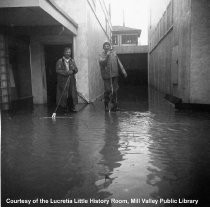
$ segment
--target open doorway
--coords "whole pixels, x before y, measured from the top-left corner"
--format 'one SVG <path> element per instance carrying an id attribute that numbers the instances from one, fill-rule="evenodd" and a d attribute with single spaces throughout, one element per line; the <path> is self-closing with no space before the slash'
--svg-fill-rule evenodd
<path id="1" fill-rule="evenodd" d="M 148 109 L 148 74 L 147 57 L 147 53 L 131 53 L 127 54 L 119 54 L 118 56 L 126 70 L 128 77 L 125 79 L 120 76 L 119 83 L 120 87 L 119 90 L 118 95 L 120 102 L 120 107 L 126 110 L 142 111 L 147 111 Z"/>
<path id="2" fill-rule="evenodd" d="M 21 35 L 8 35 L 7 38 L 7 47 L 8 57 L 7 61 L 9 85 L 10 105 L 11 103 L 10 109 L 15 110 L 28 107 L 31 108 L 32 104 L 33 104 L 32 89 L 31 76 L 30 59 L 30 55 L 29 46 L 30 40 L 29 36 Z"/>
<path id="3" fill-rule="evenodd" d="M 64 45 L 45 45 L 44 52 L 45 50 L 45 65 L 46 73 L 47 91 L 47 104 L 50 105 L 55 105 L 56 103 L 56 91 L 57 81 L 56 68 L 56 64 L 57 60 L 63 56 L 63 52 L 65 47 L 70 47 L 72 51 L 72 44 L 66 44 Z"/>

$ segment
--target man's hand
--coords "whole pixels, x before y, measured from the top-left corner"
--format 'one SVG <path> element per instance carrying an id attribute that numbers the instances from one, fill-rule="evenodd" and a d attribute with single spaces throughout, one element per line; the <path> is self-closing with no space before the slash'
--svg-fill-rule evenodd
<path id="1" fill-rule="evenodd" d="M 127 78 L 127 73 L 125 71 L 123 74 L 124 78 Z"/>
<path id="2" fill-rule="evenodd" d="M 72 75 L 73 73 L 72 69 L 71 71 L 70 69 L 68 72 L 67 70 L 67 75 Z"/>
<path id="3" fill-rule="evenodd" d="M 106 56 L 109 56 L 111 52 L 110 51 L 109 49 L 106 54 L 108 55 Z"/>

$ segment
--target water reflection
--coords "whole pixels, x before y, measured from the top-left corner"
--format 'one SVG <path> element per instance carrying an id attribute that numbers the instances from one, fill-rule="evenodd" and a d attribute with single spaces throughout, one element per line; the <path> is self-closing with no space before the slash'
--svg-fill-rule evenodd
<path id="1" fill-rule="evenodd" d="M 108 188 L 108 190 L 106 189 L 113 183 L 117 176 L 117 175 L 113 176 L 115 170 L 120 167 L 121 163 L 122 159 L 123 161 L 122 155 L 119 150 L 120 144 L 119 145 L 118 127 L 119 129 L 118 122 L 118 115 L 115 113 L 105 113 L 105 123 L 104 142 L 105 142 L 103 147 L 101 151 L 99 152 L 101 153 L 103 157 L 102 158 L 98 164 L 102 165 L 103 167 L 104 172 L 101 173 L 102 177 L 102 179 L 98 181 L 97 180 L 97 184 L 101 183 L 101 191 L 104 192 L 109 192 L 109 198 L 113 197 L 112 196 L 112 192 Z"/>
<path id="2" fill-rule="evenodd" d="M 207 135 L 210 133 L 209 125 L 210 121 L 210 114 L 175 111 L 172 106 L 165 101 L 158 93 L 153 90 L 150 90 L 150 111 L 154 113 L 155 115 L 151 123 L 149 133 L 151 140 L 149 148 L 150 154 L 150 162 L 153 166 L 147 169 L 151 172 L 147 175 L 148 179 L 148 182 L 157 187 L 159 190 L 151 195 L 156 198 L 193 199 L 198 199 L 200 206 L 206 206 L 209 202 L 208 189 L 210 169 L 207 167 L 210 163 L 210 152 L 209 148 L 210 142 Z M 186 205 L 192 206 L 192 204 L 184 204 Z"/>
<path id="3" fill-rule="evenodd" d="M 132 112 L 122 112 L 119 118 L 119 126 L 118 135 L 120 139 L 119 142 L 119 149 L 118 149 L 123 157 L 122 161 L 120 162 L 121 166 L 114 170 L 113 176 L 117 177 L 114 184 L 110 186 L 109 190 L 112 192 L 114 197 L 120 199 L 128 199 L 129 202 L 131 198 L 139 198 L 140 196 L 146 198 L 154 189 L 147 185 L 145 176 L 148 172 L 145 167 L 149 161 L 148 158 L 148 141 L 149 137 L 147 135 L 148 130 L 150 121 L 150 113 Z M 138 205 L 140 204 L 132 204 L 132 206 Z"/>
<path id="4" fill-rule="evenodd" d="M 208 191 L 210 168 L 210 144 L 209 135 L 210 113 L 197 113 L 176 111 L 162 96 L 153 90 L 149 91 L 149 100 L 145 88 L 124 89 L 129 95 L 121 93 L 120 98 L 123 111 L 115 113 L 104 113 L 102 101 L 83 107 L 79 113 L 70 115 L 63 119 L 56 119 L 55 123 L 52 119 L 43 118 L 51 115 L 52 111 L 42 106 L 35 107 L 33 112 L 25 111 L 16 112 L 12 117 L 4 113 L 2 117 L 2 201 L 9 197 L 14 199 L 19 198 L 27 199 L 40 198 L 67 199 L 65 198 L 126 199 L 131 203 L 131 198 L 146 199 L 173 198 L 171 199 L 186 198 L 199 199 L 199 206 L 204 207 L 209 203 Z M 122 205 L 114 202 L 94 206 L 139 206 L 139 202 Z M 46 206 L 69 206 L 69 204 L 51 204 Z M 164 203 L 160 204 L 155 206 L 165 206 Z M 145 206 L 154 206 L 150 203 Z M 84 206 L 93 206 L 91 203 Z M 142 94 L 146 94 L 144 98 Z"/>

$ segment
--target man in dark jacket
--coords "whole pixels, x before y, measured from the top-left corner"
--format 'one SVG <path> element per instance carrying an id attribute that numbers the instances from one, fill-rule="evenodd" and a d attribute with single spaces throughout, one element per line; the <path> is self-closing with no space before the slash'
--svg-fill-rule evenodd
<path id="1" fill-rule="evenodd" d="M 67 46 L 64 50 L 64 54 L 62 58 L 58 60 L 56 64 L 57 82 L 57 90 L 56 101 L 62 109 L 69 110 L 76 113 L 75 106 L 78 102 L 75 74 L 79 71 L 78 70 L 74 60 L 71 57 L 71 49 Z"/>
<path id="2" fill-rule="evenodd" d="M 127 75 L 127 74 L 122 64 L 117 56 L 116 52 L 111 49 L 111 46 L 109 42 L 105 42 L 103 45 L 104 50 L 100 56 L 99 61 L 101 72 L 102 77 L 104 81 L 104 97 L 105 111 L 109 111 L 109 103 L 111 99 L 112 106 L 111 111 L 117 111 L 118 109 L 117 96 L 117 91 L 119 88 L 118 84 L 118 80 L 119 72 L 121 72 L 126 79 Z"/>

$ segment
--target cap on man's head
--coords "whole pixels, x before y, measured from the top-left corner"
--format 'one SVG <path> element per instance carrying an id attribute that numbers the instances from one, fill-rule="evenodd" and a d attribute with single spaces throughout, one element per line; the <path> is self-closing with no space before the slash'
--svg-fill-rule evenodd
<path id="1" fill-rule="evenodd" d="M 104 45 L 108 45 L 111 46 L 110 42 L 106 41 L 105 43 L 104 41 L 103 48 L 106 46 Z"/>

